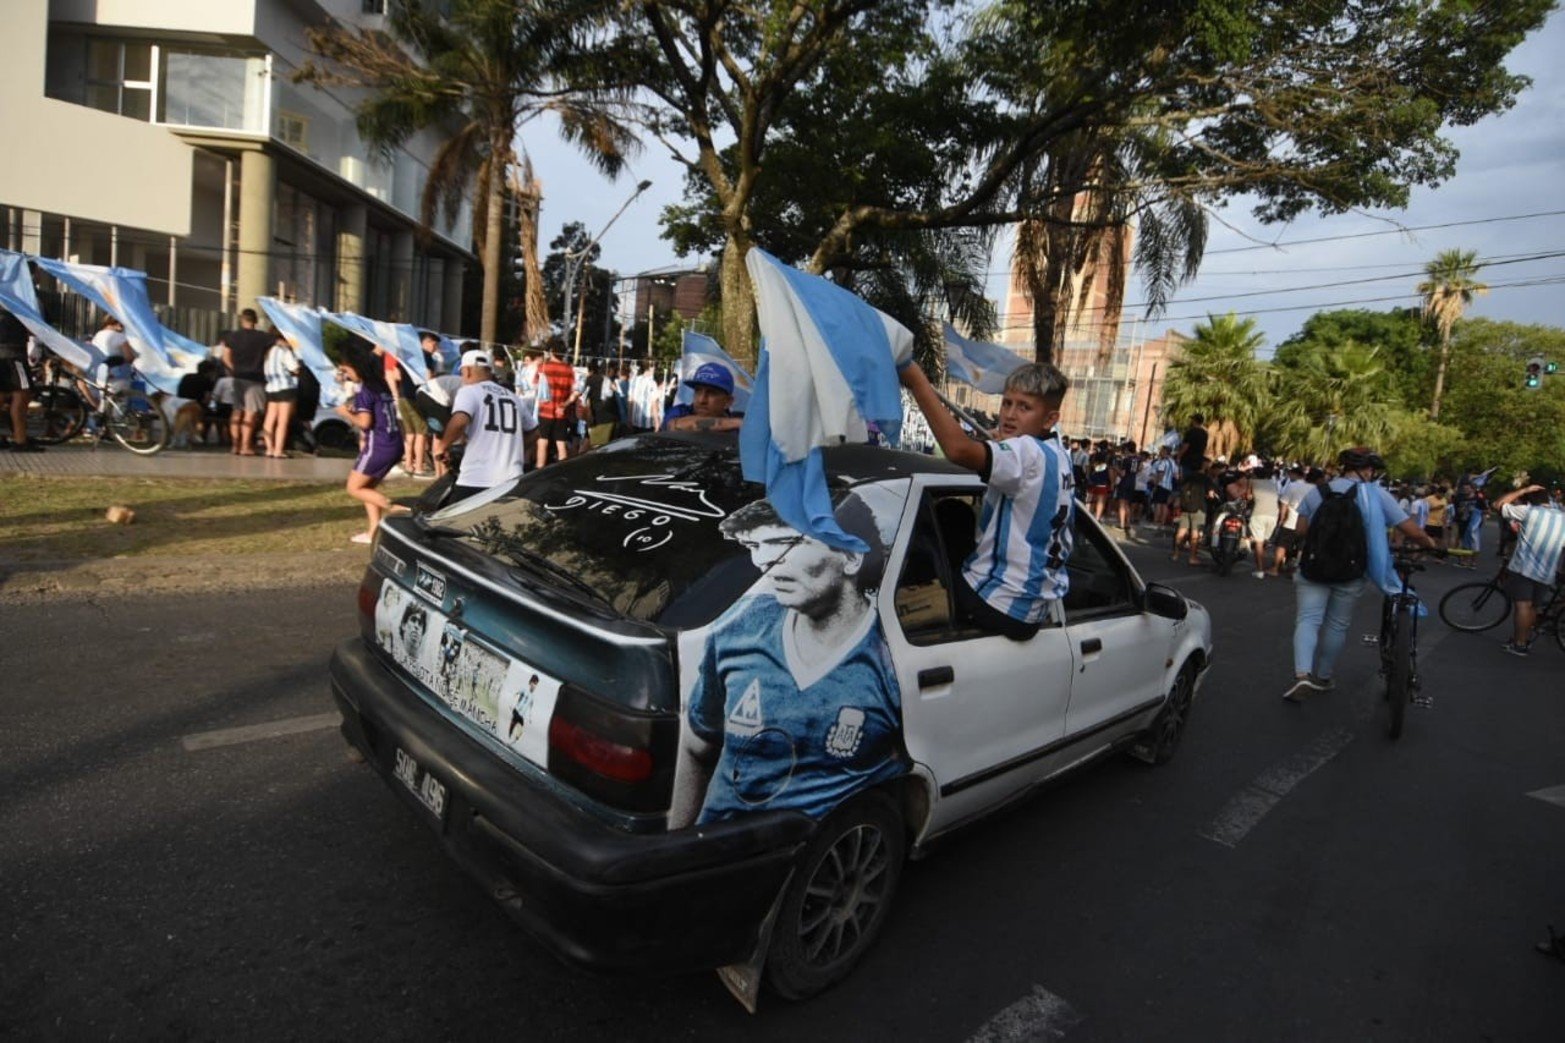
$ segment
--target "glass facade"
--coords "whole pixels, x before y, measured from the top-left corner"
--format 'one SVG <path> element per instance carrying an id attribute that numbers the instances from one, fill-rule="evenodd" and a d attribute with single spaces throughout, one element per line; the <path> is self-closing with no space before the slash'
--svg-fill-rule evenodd
<path id="1" fill-rule="evenodd" d="M 160 88 L 159 121 L 172 125 L 232 130 L 256 133 L 265 133 L 268 74 L 264 56 L 213 53 L 161 48 L 162 74 Z"/>

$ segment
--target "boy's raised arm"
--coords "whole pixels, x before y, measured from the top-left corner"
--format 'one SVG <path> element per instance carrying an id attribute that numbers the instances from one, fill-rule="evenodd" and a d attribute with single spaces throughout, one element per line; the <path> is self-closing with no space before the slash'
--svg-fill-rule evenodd
<path id="1" fill-rule="evenodd" d="M 953 462 L 976 472 L 982 472 L 988 463 L 988 452 L 983 443 L 972 438 L 964 432 L 955 417 L 945 408 L 927 377 L 917 364 L 909 362 L 898 371 L 901 383 L 908 389 L 926 420 L 944 455 Z"/>

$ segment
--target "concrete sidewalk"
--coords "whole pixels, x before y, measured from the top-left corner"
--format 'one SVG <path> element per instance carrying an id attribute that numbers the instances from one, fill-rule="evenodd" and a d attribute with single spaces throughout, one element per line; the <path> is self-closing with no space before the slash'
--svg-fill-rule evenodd
<path id="1" fill-rule="evenodd" d="M 319 458 L 303 454 L 288 460 L 238 456 L 218 447 L 189 450 L 166 449 L 152 456 L 138 456 L 108 440 L 97 446 L 80 443 L 50 446 L 42 453 L 16 453 L 0 449 L 0 478 L 15 474 L 50 476 L 120 476 L 206 479 L 240 479 L 335 483 L 344 482 L 354 463 L 349 457 Z"/>

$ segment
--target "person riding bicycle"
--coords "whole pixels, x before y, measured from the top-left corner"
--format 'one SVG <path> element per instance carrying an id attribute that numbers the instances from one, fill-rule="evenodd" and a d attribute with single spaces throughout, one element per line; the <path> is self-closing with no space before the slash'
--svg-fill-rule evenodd
<path id="1" fill-rule="evenodd" d="M 1386 469 L 1382 458 L 1366 446 L 1357 446 L 1339 453 L 1340 476 L 1332 479 L 1325 488 L 1312 489 L 1299 504 L 1297 529 L 1304 542 L 1298 571 L 1295 576 L 1296 612 L 1293 634 L 1294 680 L 1282 697 L 1295 704 L 1313 692 L 1331 690 L 1334 664 L 1342 649 L 1355 604 L 1364 591 L 1369 575 L 1372 560 L 1390 560 L 1387 530 L 1396 527 L 1407 539 L 1433 550 L 1439 544 L 1414 523 L 1376 479 Z M 1316 520 L 1320 522 L 1312 538 L 1310 530 Z"/>
<path id="2" fill-rule="evenodd" d="M 1513 638 L 1503 647 L 1506 652 L 1520 656 L 1529 655 L 1534 634 L 1537 601 L 1547 601 L 1549 585 L 1555 581 L 1565 543 L 1565 512 L 1553 506 L 1543 486 L 1534 484 L 1506 493 L 1493 503 L 1504 520 L 1519 523 L 1521 528 L 1508 565 L 1503 587 L 1514 603 Z"/>

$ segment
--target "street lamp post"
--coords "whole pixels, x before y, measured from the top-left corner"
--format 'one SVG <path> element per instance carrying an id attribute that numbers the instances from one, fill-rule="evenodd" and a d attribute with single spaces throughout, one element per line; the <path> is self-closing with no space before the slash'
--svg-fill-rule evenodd
<path id="1" fill-rule="evenodd" d="M 651 184 L 651 180 L 643 180 L 637 186 L 634 192 L 621 206 L 598 233 L 579 251 L 569 251 L 565 253 L 566 267 L 564 313 L 563 318 L 566 341 L 573 344 L 573 364 L 579 363 L 580 347 L 579 327 L 573 314 L 573 302 L 575 282 L 586 259 L 593 249 L 621 215 Z"/>

